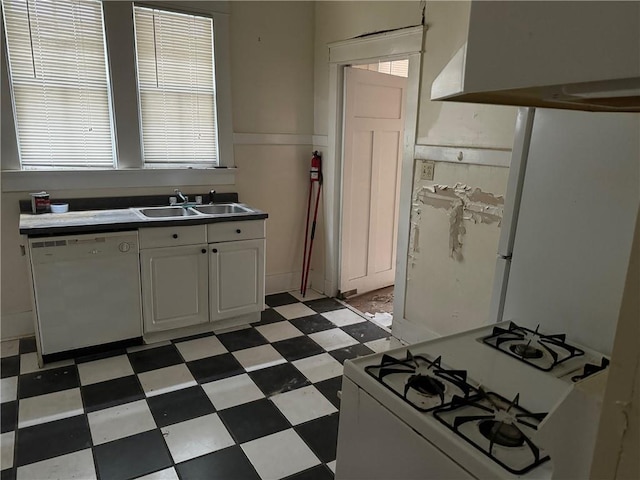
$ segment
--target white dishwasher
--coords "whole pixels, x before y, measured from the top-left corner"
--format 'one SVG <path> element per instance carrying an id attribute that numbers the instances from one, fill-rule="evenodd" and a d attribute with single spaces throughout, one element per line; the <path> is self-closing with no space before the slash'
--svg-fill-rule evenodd
<path id="1" fill-rule="evenodd" d="M 38 238 L 29 239 L 31 262 L 41 354 L 45 355 L 134 338 L 142 336 L 142 325 L 137 231 Z"/>

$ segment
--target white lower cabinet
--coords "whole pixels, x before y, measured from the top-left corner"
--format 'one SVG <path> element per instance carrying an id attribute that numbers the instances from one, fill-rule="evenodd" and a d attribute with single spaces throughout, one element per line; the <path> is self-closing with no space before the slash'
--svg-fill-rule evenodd
<path id="1" fill-rule="evenodd" d="M 208 267 L 207 244 L 202 244 L 142 250 L 140 255 L 142 272 L 143 314 L 145 332 L 155 332 L 195 325 L 209 322 L 208 280 Z"/>
<path id="2" fill-rule="evenodd" d="M 263 219 L 254 221 L 224 222 L 205 225 L 140 229 L 140 256 L 142 287 L 144 333 L 155 333 L 253 314 L 259 319 L 258 313 L 264 309 L 265 279 L 265 227 Z"/>
<path id="3" fill-rule="evenodd" d="M 209 244 L 209 288 L 210 318 L 212 322 L 260 311 L 263 309 L 264 295 L 264 289 L 265 239 L 254 239 L 250 240 L 234 241 Z"/>

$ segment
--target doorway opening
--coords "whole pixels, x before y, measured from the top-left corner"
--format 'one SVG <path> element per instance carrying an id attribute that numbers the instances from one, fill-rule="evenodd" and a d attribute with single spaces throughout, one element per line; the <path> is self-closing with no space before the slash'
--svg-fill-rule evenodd
<path id="1" fill-rule="evenodd" d="M 408 58 L 394 58 L 344 66 L 343 129 L 343 162 L 341 196 L 342 202 L 340 234 L 340 271 L 339 288 L 343 299 L 351 306 L 375 322 L 390 329 L 392 323 L 397 249 L 401 175 L 404 146 L 404 134 L 409 62 Z"/>

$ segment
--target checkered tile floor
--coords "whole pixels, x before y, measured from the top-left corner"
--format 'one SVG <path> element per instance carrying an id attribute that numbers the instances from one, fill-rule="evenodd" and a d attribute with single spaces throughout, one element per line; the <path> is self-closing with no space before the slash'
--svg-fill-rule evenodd
<path id="1" fill-rule="evenodd" d="M 331 299 L 318 297 L 300 302 L 298 295 L 287 293 L 267 296 L 268 309 L 262 314 L 262 321 L 250 328 L 217 335 L 208 334 L 47 365 L 42 371 L 37 368 L 34 339 L 1 343 L 1 479 L 127 479 L 134 478 L 157 479 L 332 479 L 335 465 L 340 385 L 343 360 L 389 348 L 388 332 Z"/>

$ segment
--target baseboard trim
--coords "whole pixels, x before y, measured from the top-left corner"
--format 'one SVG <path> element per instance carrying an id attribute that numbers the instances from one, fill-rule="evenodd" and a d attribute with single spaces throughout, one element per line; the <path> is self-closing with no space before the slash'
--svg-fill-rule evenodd
<path id="1" fill-rule="evenodd" d="M 34 311 L 27 311 L 14 314 L 3 314 L 0 323 L 0 337 L 2 341 L 32 336 L 35 336 L 34 323 Z"/>
<path id="2" fill-rule="evenodd" d="M 300 289 L 300 285 L 302 272 L 301 271 L 278 274 L 267 275 L 265 279 L 265 287 L 266 295 L 294 291 Z M 324 293 L 325 282 L 322 273 L 316 270 L 309 271 L 308 283 L 307 288 L 312 289 L 319 293 Z"/>
<path id="3" fill-rule="evenodd" d="M 326 279 L 319 285 L 325 284 L 324 285 L 324 294 L 329 297 L 336 297 L 338 293 L 338 289 L 330 280 Z"/>
<path id="4" fill-rule="evenodd" d="M 265 287 L 266 295 L 291 291 L 300 288 L 301 272 L 289 272 L 285 273 L 267 275 L 265 279 Z"/>
<path id="5" fill-rule="evenodd" d="M 319 271 L 315 270 L 310 272 L 309 277 L 309 283 L 308 288 L 311 288 L 317 292 L 321 293 L 326 295 L 325 290 L 325 284 L 324 275 Z"/>

